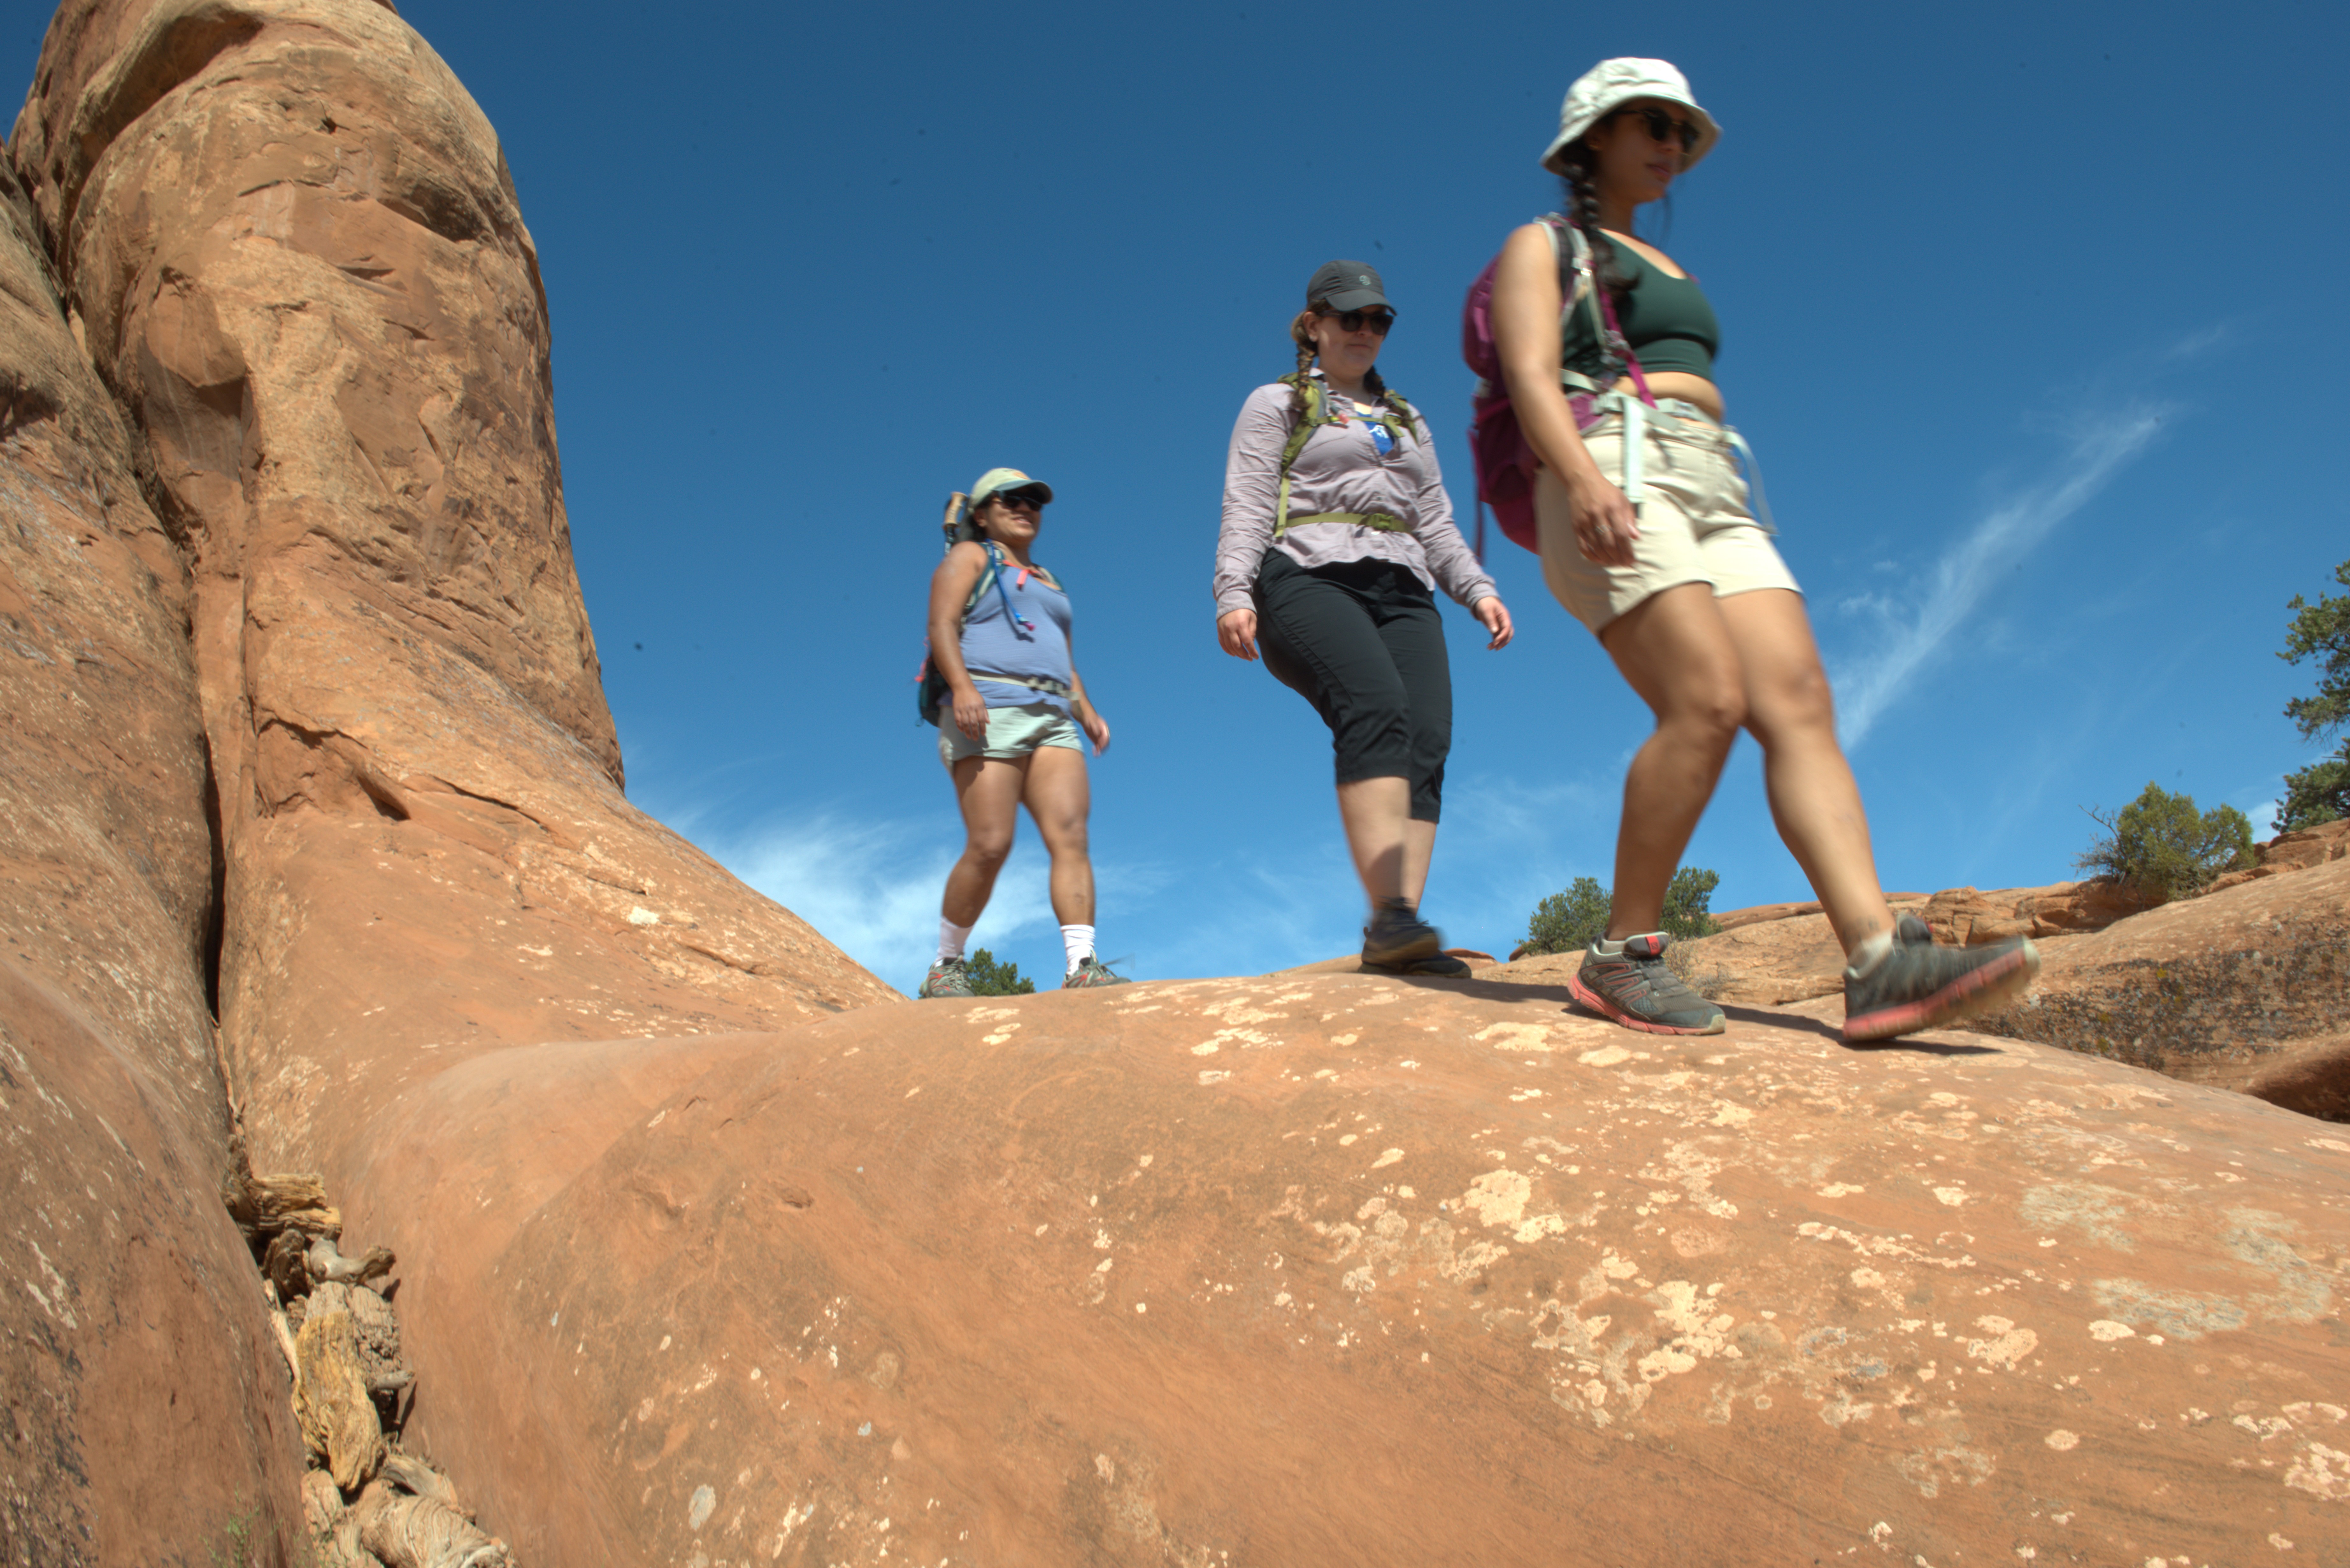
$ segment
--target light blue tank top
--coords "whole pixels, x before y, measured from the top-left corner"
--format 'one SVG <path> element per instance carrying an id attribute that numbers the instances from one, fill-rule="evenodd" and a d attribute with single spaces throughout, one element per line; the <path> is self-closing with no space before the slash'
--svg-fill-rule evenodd
<path id="1" fill-rule="evenodd" d="M 1068 698 L 1023 685 L 987 678 L 989 674 L 1042 678 L 1068 687 L 1073 674 L 1069 641 L 1072 615 L 1067 595 L 997 551 L 994 563 L 996 581 L 982 575 L 979 597 L 965 620 L 961 643 L 962 657 L 978 691 L 990 708 L 1045 704 L 1068 716 L 1073 711 Z"/>

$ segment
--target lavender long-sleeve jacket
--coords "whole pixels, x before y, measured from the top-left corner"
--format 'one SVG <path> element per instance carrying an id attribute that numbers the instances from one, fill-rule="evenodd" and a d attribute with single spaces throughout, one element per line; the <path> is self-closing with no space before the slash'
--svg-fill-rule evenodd
<path id="1" fill-rule="evenodd" d="M 1290 387 L 1277 382 L 1256 389 L 1244 402 L 1232 436 L 1213 583 L 1216 615 L 1254 607 L 1253 587 L 1267 547 L 1281 549 L 1304 568 L 1367 558 L 1399 564 L 1467 607 L 1497 592 L 1491 577 L 1481 568 L 1454 520 L 1424 416 L 1382 457 L 1360 419 L 1315 430 L 1292 467 L 1289 511 L 1292 518 L 1326 512 L 1388 513 L 1414 525 L 1409 535 L 1333 522 L 1294 527 L 1276 543 L 1272 539 L 1280 481 L 1280 456 L 1294 427 Z"/>

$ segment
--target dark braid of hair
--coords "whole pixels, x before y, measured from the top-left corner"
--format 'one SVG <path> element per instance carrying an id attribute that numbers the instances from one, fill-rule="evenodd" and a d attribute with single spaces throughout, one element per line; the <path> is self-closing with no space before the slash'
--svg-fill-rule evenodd
<path id="1" fill-rule="evenodd" d="M 1291 404 L 1293 420 L 1303 420 L 1306 414 L 1309 402 L 1305 388 L 1308 376 L 1317 354 L 1317 349 L 1307 325 L 1315 313 L 1309 309 L 1294 317 L 1291 331 L 1296 348 L 1296 370 L 1292 385 Z"/>
<path id="2" fill-rule="evenodd" d="M 1579 140 L 1563 160 L 1564 213 L 1589 244 L 1594 275 L 1597 286 L 1615 302 L 1617 317 L 1625 315 L 1628 281 L 1621 266 L 1615 245 L 1603 229 L 1596 184 L 1589 177 L 1588 145 Z M 1612 382 L 1621 374 L 1631 351 L 1617 330 L 1611 328 L 1598 334 L 1588 361 L 1579 357 L 1573 368 L 1594 371 L 1603 382 Z"/>
<path id="3" fill-rule="evenodd" d="M 1585 236 L 1590 245 L 1597 278 L 1620 306 L 1629 286 L 1619 265 L 1614 244 L 1602 227 L 1596 186 L 1588 179 L 1587 148 L 1579 140 L 1563 161 L 1564 214 Z"/>

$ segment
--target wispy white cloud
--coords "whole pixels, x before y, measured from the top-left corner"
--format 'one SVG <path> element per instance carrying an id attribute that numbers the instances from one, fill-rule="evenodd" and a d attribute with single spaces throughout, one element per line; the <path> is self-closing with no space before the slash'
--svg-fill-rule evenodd
<path id="1" fill-rule="evenodd" d="M 1876 646 L 1859 658 L 1841 661 L 1835 679 L 1843 744 L 1856 749 L 1880 718 L 1973 612 L 2001 574 L 2095 497 L 2154 440 L 2166 410 L 2137 405 L 2105 418 L 2082 430 L 2047 479 L 1993 509 L 1930 568 L 1923 593 L 1908 604 L 1886 595 L 1869 595 L 1864 608 L 1885 628 Z"/>
<path id="2" fill-rule="evenodd" d="M 703 846 L 745 883 L 789 909 L 874 973 L 910 992 L 935 955 L 940 901 L 948 872 L 962 850 L 959 836 L 950 840 L 937 822 L 862 821 L 830 814 L 702 838 Z M 1047 893 L 1047 858 L 1032 840 L 1014 848 L 973 936 L 972 946 L 989 946 L 1001 957 L 1011 940 L 1050 935 L 1049 947 L 1057 952 L 1058 936 Z M 1040 967 L 1046 981 L 1057 972 L 1048 963 Z"/>

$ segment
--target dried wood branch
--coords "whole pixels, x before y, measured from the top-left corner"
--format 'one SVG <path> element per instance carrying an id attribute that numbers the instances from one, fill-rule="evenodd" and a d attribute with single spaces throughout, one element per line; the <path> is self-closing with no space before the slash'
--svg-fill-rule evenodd
<path id="1" fill-rule="evenodd" d="M 333 1240 L 321 1237 L 310 1242 L 304 1260 L 308 1277 L 313 1282 L 354 1284 L 365 1284 L 377 1278 L 388 1277 L 397 1259 L 391 1250 L 380 1246 L 369 1249 L 360 1259 L 350 1259 L 340 1252 Z"/>
<path id="2" fill-rule="evenodd" d="M 386 1446 L 362 1368 L 353 1315 L 348 1311 L 323 1310 L 315 1303 L 296 1337 L 298 1368 L 295 1398 L 296 1417 L 311 1453 L 319 1458 L 338 1486 L 346 1493 L 354 1492 L 374 1474 L 385 1457 Z"/>
<path id="3" fill-rule="evenodd" d="M 411 1496 L 380 1485 L 371 1488 L 358 1507 L 360 1543 L 390 1568 L 512 1568 L 515 1560 L 505 1543 L 484 1533 L 461 1511 L 437 1497 Z"/>

